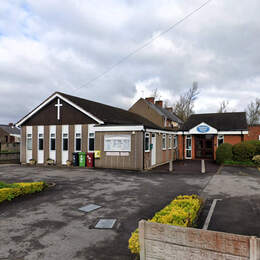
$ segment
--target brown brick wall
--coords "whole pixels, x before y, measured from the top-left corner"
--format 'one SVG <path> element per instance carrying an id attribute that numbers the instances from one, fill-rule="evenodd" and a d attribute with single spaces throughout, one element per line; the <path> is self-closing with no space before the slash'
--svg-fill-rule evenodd
<path id="1" fill-rule="evenodd" d="M 72 161 L 72 154 L 74 151 L 74 140 L 75 130 L 74 125 L 69 125 L 69 160 Z"/>
<path id="2" fill-rule="evenodd" d="M 248 135 L 245 135 L 245 141 L 250 140 L 259 140 L 260 132 L 260 125 L 257 125 L 253 126 L 249 126 L 248 129 Z"/>
<path id="3" fill-rule="evenodd" d="M 164 127 L 164 118 L 153 109 L 152 110 L 149 106 L 144 100 L 141 99 L 135 103 L 129 110 L 130 111 L 140 115 L 148 119 L 157 125 L 161 127 Z"/>
<path id="4" fill-rule="evenodd" d="M 241 142 L 242 140 L 242 139 L 241 135 L 224 135 L 224 142 L 227 143 L 231 144 L 233 145 Z"/>
<path id="5" fill-rule="evenodd" d="M 57 165 L 61 165 L 62 163 L 61 152 L 62 154 L 62 126 L 60 125 L 56 125 L 56 163 Z"/>
<path id="6" fill-rule="evenodd" d="M 20 146 L 21 148 L 20 147 L 21 156 L 20 154 L 21 162 L 22 163 L 26 163 L 26 126 L 22 126 L 21 129 L 21 142 Z"/>
<path id="7" fill-rule="evenodd" d="M 49 136 L 50 132 L 49 130 L 49 126 L 44 126 L 44 163 L 46 163 L 46 161 L 49 157 Z"/>
<path id="8" fill-rule="evenodd" d="M 82 152 L 87 152 L 88 148 L 88 126 L 89 125 L 85 124 L 83 125 L 82 126 Z"/>
<path id="9" fill-rule="evenodd" d="M 32 159 L 33 159 L 37 161 L 38 157 L 37 158 L 38 148 L 38 141 L 37 143 L 38 137 L 38 131 L 37 126 L 33 126 L 32 129 Z"/>

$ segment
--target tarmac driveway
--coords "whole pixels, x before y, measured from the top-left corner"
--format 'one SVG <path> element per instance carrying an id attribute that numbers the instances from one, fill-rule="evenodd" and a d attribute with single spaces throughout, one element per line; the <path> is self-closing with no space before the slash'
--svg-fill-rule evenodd
<path id="1" fill-rule="evenodd" d="M 180 194 L 198 194 L 205 188 L 214 174 L 196 174 L 158 173 L 154 171 L 144 173 L 121 171 L 79 169 L 11 166 L 0 166 L 0 180 L 8 182 L 31 181 L 38 181 L 43 180 L 50 183 L 55 182 L 56 186 L 49 188 L 43 192 L 18 198 L 11 202 L 0 203 L 0 259 L 46 259 L 50 260 L 54 259 L 65 260 L 76 259 L 115 260 L 132 259 L 128 249 L 128 239 L 137 226 L 138 220 L 150 218 L 159 210 L 167 204 L 176 196 Z M 114 229 L 108 230 L 90 228 L 100 217 L 116 218 L 117 222 Z M 84 213 L 77 209 L 91 203 L 101 205 L 101 208 L 89 213 Z"/>

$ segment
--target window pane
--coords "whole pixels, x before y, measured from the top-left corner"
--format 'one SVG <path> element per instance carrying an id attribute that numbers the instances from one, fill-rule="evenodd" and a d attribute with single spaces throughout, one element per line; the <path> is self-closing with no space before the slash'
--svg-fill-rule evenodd
<path id="1" fill-rule="evenodd" d="M 81 138 L 77 138 L 76 141 L 76 151 L 81 151 Z"/>
<path id="2" fill-rule="evenodd" d="M 149 149 L 149 137 L 145 137 L 145 150 L 148 151 Z"/>
<path id="3" fill-rule="evenodd" d="M 27 140 L 27 150 L 32 150 L 32 140 L 33 139 L 29 138 Z"/>
<path id="4" fill-rule="evenodd" d="M 56 142 L 54 141 L 56 141 L 53 137 L 51 140 L 51 149 L 49 150 L 56 150 Z"/>
<path id="5" fill-rule="evenodd" d="M 89 151 L 94 151 L 94 138 L 89 138 Z"/>
<path id="6" fill-rule="evenodd" d="M 68 151 L 68 139 L 66 138 L 64 139 L 63 140 L 63 151 Z"/>
<path id="7" fill-rule="evenodd" d="M 80 138 L 81 136 L 81 134 L 80 133 L 76 133 L 76 138 Z"/>
<path id="8" fill-rule="evenodd" d="M 38 148 L 39 150 L 43 150 L 43 140 L 41 137 L 39 140 Z"/>

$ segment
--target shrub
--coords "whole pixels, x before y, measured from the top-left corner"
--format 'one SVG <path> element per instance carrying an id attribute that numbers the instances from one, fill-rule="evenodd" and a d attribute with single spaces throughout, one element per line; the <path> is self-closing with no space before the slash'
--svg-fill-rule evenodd
<path id="1" fill-rule="evenodd" d="M 232 152 L 232 145 L 228 143 L 224 143 L 222 144 L 217 148 L 216 155 L 216 162 L 219 164 L 225 163 L 223 162 L 227 160 L 232 160 L 233 155 Z"/>
<path id="2" fill-rule="evenodd" d="M 185 195 L 186 196 L 179 196 L 176 198 L 168 205 L 160 211 L 156 213 L 154 217 L 150 220 L 147 221 L 154 222 L 179 226 L 187 227 L 194 226 L 198 216 L 199 212 L 202 205 L 202 200 L 196 195 L 189 196 Z M 132 234 L 129 240 L 129 246 L 130 252 L 137 255 L 140 251 L 139 236 L 139 232 L 137 228 Z"/>
<path id="3" fill-rule="evenodd" d="M 19 183 L 9 184 L 9 187 L 4 187 L 0 189 L 0 203 L 6 200 L 12 200 L 12 199 L 21 195 L 29 194 L 42 191 L 46 186 L 47 185 L 43 182 L 36 182 L 32 183 Z"/>
<path id="4" fill-rule="evenodd" d="M 258 166 L 260 166 L 260 155 L 255 155 L 252 160 L 253 160 L 254 163 Z"/>
<path id="5" fill-rule="evenodd" d="M 241 143 L 235 144 L 232 149 L 233 155 L 233 159 L 236 161 L 247 161 L 252 159 L 255 154 L 256 150 L 256 149 L 254 145 L 250 143 L 243 142 Z"/>
<path id="6" fill-rule="evenodd" d="M 256 140 L 252 140 L 244 142 L 247 144 L 252 144 L 255 148 L 255 154 L 253 155 L 260 155 L 260 141 Z"/>

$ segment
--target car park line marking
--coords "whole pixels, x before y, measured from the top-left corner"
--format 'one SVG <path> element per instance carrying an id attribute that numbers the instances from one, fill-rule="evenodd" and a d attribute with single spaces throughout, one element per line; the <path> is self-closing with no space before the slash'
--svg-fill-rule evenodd
<path id="1" fill-rule="evenodd" d="M 207 230 L 212 216 L 216 205 L 217 201 L 221 201 L 223 199 L 214 199 L 212 204 L 211 205 L 210 209 L 204 224 L 203 227 L 203 229 Z"/>

